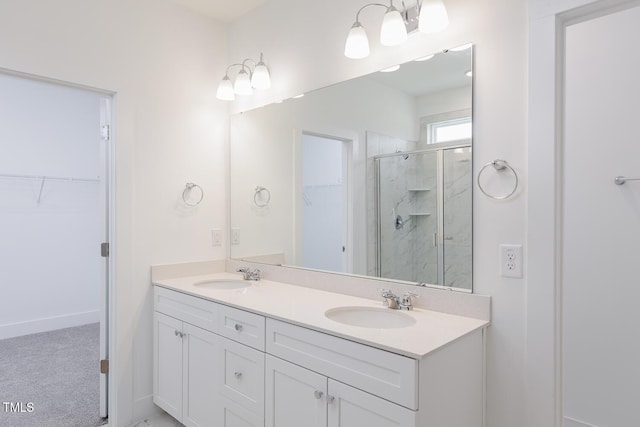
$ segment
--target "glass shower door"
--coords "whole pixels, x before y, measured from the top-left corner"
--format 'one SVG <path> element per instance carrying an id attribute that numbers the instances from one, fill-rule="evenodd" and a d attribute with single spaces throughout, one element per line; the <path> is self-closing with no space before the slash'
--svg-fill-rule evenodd
<path id="1" fill-rule="evenodd" d="M 442 181 L 443 207 L 442 252 L 444 261 L 443 276 L 443 285 L 472 290 L 472 202 L 471 147 L 460 147 L 443 150 L 443 166 Z"/>
<path id="2" fill-rule="evenodd" d="M 425 152 L 423 153 L 400 153 L 392 155 L 382 156 L 376 159 L 377 167 L 377 272 L 379 277 L 418 282 L 438 283 L 438 252 L 437 243 L 438 213 L 437 190 L 438 181 L 437 152 Z"/>

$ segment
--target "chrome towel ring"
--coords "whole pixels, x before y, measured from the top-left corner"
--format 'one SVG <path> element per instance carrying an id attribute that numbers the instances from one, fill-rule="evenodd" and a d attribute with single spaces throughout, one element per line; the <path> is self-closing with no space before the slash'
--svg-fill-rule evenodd
<path id="1" fill-rule="evenodd" d="M 182 194 L 182 198 L 185 204 L 189 206 L 197 206 L 203 200 L 204 194 L 203 190 L 200 186 L 196 184 L 191 182 L 187 182 Z M 197 201 L 193 202 L 189 202 L 189 197 L 194 188 L 199 191 L 200 195 Z"/>
<path id="2" fill-rule="evenodd" d="M 269 204 L 271 196 L 270 191 L 266 188 L 261 186 L 257 186 L 255 187 L 254 200 L 254 204 L 260 208 L 265 207 Z M 266 193 L 266 199 L 265 201 L 262 195 L 263 192 Z"/>
<path id="3" fill-rule="evenodd" d="M 480 170 L 477 177 L 477 184 L 482 193 L 487 196 L 495 200 L 503 200 L 508 198 L 514 194 L 518 187 L 519 179 L 517 174 L 515 170 L 510 166 L 506 160 L 497 159 L 492 161 L 485 164 Z M 498 172 L 508 170 L 515 176 L 515 181 L 513 189 L 507 194 L 503 195 L 494 195 L 487 193 L 482 186 L 480 178 L 483 173 L 489 166 L 493 166 L 494 169 Z"/>

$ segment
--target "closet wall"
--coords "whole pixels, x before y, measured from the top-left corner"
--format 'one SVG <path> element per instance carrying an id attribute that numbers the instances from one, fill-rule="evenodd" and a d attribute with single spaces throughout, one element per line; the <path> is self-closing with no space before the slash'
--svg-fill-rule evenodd
<path id="1" fill-rule="evenodd" d="M 13 76 L 0 74 L 0 210 L 0 339 L 51 330 L 99 321 L 100 258 L 99 253 L 100 227 L 100 182 L 99 177 L 100 155 L 100 95 L 86 91 Z"/>

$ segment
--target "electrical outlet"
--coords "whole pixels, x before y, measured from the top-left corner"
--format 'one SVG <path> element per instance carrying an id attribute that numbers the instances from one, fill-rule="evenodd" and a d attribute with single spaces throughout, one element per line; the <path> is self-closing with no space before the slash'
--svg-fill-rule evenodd
<path id="1" fill-rule="evenodd" d="M 523 278 L 523 264 L 522 245 L 501 244 L 499 253 L 500 265 L 500 274 L 502 277 L 519 278 Z"/>
<path id="2" fill-rule="evenodd" d="M 222 242 L 221 239 L 221 235 L 222 231 L 219 229 L 214 229 L 211 231 L 212 237 L 212 246 L 216 247 L 217 246 L 221 246 Z"/>
<path id="3" fill-rule="evenodd" d="M 240 229 L 238 228 L 232 228 L 231 233 L 231 244 L 234 245 L 239 245 L 240 243 Z"/>

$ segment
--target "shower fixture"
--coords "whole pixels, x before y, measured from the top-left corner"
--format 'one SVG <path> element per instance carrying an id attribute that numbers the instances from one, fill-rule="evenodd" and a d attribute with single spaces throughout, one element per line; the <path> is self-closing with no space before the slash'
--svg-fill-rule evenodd
<path id="1" fill-rule="evenodd" d="M 409 154 L 405 154 L 402 156 L 404 160 L 407 160 L 409 158 Z M 403 151 L 398 148 L 395 152 L 398 153 L 403 153 Z"/>

